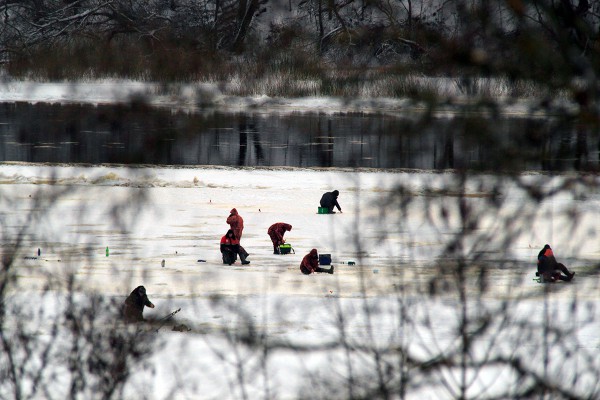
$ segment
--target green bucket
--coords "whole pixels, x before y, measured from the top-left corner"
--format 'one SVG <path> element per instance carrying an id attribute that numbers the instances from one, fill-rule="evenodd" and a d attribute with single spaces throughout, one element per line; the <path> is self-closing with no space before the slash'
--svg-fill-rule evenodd
<path id="1" fill-rule="evenodd" d="M 293 252 L 295 255 L 295 252 L 291 245 L 286 243 L 279 246 L 280 254 L 290 254 L 290 252 Z"/>
<path id="2" fill-rule="evenodd" d="M 325 207 L 318 207 L 318 214 L 327 214 L 329 213 L 329 209 Z"/>

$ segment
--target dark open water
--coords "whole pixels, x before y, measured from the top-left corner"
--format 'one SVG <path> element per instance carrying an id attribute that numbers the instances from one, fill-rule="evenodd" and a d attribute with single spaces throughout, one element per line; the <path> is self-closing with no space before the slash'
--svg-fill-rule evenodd
<path id="1" fill-rule="evenodd" d="M 363 168 L 411 168 L 431 170 L 462 168 L 486 170 L 593 171 L 599 170 L 600 140 L 598 126 L 561 118 L 488 118 L 480 116 L 459 116 L 452 118 L 435 118 L 422 114 L 395 115 L 350 113 L 331 114 L 315 113 L 282 114 L 257 112 L 233 114 L 219 113 L 188 113 L 139 106 L 105 105 L 101 106 L 16 103 L 0 103 L 0 161 L 60 163 L 183 165 L 265 166 Z"/>

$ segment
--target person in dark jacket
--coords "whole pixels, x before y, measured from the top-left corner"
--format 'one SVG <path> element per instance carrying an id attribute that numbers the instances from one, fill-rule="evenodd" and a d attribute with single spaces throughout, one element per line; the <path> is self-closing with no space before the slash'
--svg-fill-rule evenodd
<path id="1" fill-rule="evenodd" d="M 235 207 L 230 212 L 230 214 L 226 220 L 226 223 L 230 225 L 230 229 L 233 230 L 234 234 L 238 241 L 241 241 L 243 229 L 244 229 L 243 218 L 239 214 Z"/>
<path id="2" fill-rule="evenodd" d="M 237 255 L 239 255 L 243 266 L 251 263 L 246 258 L 248 254 L 239 243 L 239 241 L 235 235 L 234 231 L 230 228 L 225 235 L 221 238 L 220 245 L 220 250 L 222 254 L 223 264 L 232 265 L 237 259 Z"/>
<path id="3" fill-rule="evenodd" d="M 567 281 L 571 281 L 575 274 L 570 272 L 562 263 L 557 262 L 550 246 L 547 243 L 538 255 L 537 276 L 540 276 L 543 282 L 555 282 L 558 280 Z"/>
<path id="4" fill-rule="evenodd" d="M 333 264 L 329 269 L 324 269 L 319 266 L 319 258 L 318 254 L 317 249 L 313 249 L 306 255 L 305 255 L 300 265 L 300 269 L 303 274 L 308 275 L 314 272 L 318 272 L 320 273 L 325 272 L 330 274 L 334 274 L 334 268 Z"/>
<path id="5" fill-rule="evenodd" d="M 146 293 L 146 290 L 144 286 L 139 286 L 134 289 L 124 302 L 122 311 L 124 319 L 128 322 L 137 322 L 144 321 L 143 314 L 144 307 L 155 308 L 154 304 L 150 301 Z"/>
<path id="6" fill-rule="evenodd" d="M 286 243 L 283 237 L 286 231 L 292 231 L 292 225 L 283 222 L 279 222 L 274 224 L 269 227 L 267 232 L 270 237 L 272 241 L 274 252 L 273 254 L 280 254 L 279 247 L 280 245 Z"/>
<path id="7" fill-rule="evenodd" d="M 339 195 L 339 191 L 337 190 L 333 190 L 335 191 L 324 193 L 320 201 L 320 206 L 324 208 L 327 208 L 329 213 L 334 213 L 334 207 L 338 207 L 337 208 L 341 214 L 342 210 L 337 200 Z"/>

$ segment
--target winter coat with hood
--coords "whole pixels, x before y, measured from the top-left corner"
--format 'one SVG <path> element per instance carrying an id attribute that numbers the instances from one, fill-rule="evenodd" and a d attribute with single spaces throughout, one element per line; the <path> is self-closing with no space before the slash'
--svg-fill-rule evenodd
<path id="1" fill-rule="evenodd" d="M 551 248 L 547 243 L 538 254 L 538 264 L 537 268 L 539 273 L 547 273 L 555 270 L 558 264 Z"/>
<path id="2" fill-rule="evenodd" d="M 337 190 L 333 190 L 335 191 L 324 193 L 320 201 L 320 206 L 326 208 L 328 208 L 330 212 L 334 210 L 333 209 L 335 206 L 341 212 L 341 208 L 337 200 L 337 199 L 339 195 L 339 191 Z"/>
<path id="3" fill-rule="evenodd" d="M 319 266 L 319 259 L 317 249 L 313 249 L 306 255 L 305 255 L 301 263 L 300 267 L 301 271 L 303 266 L 305 268 L 312 273 L 316 271 L 316 270 Z"/>
<path id="4" fill-rule="evenodd" d="M 134 289 L 124 302 L 123 309 L 123 316 L 127 321 L 132 322 L 144 321 L 143 314 L 144 306 L 152 308 L 156 307 L 150 301 L 146 293 L 146 290 L 144 286 L 139 286 Z"/>
<path id="5" fill-rule="evenodd" d="M 220 249 L 221 253 L 227 252 L 238 253 L 239 251 L 239 241 L 236 237 L 232 229 L 229 229 L 225 235 L 221 238 L 220 245 Z"/>
<path id="6" fill-rule="evenodd" d="M 267 232 L 275 246 L 284 242 L 283 238 L 284 232 L 292 230 L 292 225 L 283 222 L 279 222 L 274 224 L 269 227 Z"/>
<path id="7" fill-rule="evenodd" d="M 230 214 L 226 221 L 230 226 L 234 233 L 237 240 L 241 242 L 242 233 L 244 226 L 243 222 L 243 218 L 237 212 L 236 208 L 233 208 L 230 212 Z"/>

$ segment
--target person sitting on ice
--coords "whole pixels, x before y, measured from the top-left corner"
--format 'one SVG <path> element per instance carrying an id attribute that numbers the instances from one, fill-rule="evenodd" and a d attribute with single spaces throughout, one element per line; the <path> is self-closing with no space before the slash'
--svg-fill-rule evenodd
<path id="1" fill-rule="evenodd" d="M 146 290 L 144 286 L 139 286 L 133 290 L 124 302 L 122 312 L 124 319 L 128 322 L 137 322 L 144 321 L 143 314 L 144 307 L 155 308 L 154 304 L 150 301 L 147 295 Z"/>
<path id="2" fill-rule="evenodd" d="M 333 190 L 335 191 L 324 193 L 320 201 L 320 205 L 322 208 L 326 208 L 328 209 L 328 213 L 334 213 L 333 209 L 335 208 L 336 206 L 340 213 L 342 212 L 341 208 L 337 200 L 339 195 L 339 191 L 337 190 Z"/>
<path id="3" fill-rule="evenodd" d="M 279 247 L 280 245 L 286 243 L 283 237 L 286 231 L 292 231 L 292 225 L 283 222 L 279 222 L 274 224 L 269 227 L 267 232 L 271 239 L 273 245 L 274 253 L 272 254 L 280 254 Z"/>
<path id="4" fill-rule="evenodd" d="M 220 245 L 220 250 L 222 254 L 223 264 L 232 265 L 237 259 L 237 255 L 239 255 L 243 266 L 251 263 L 246 258 L 248 254 L 239 243 L 239 241 L 235 235 L 234 231 L 230 228 L 225 235 L 221 238 Z"/>
<path id="5" fill-rule="evenodd" d="M 303 274 L 308 275 L 314 272 L 324 273 L 334 274 L 334 268 L 333 264 L 329 269 L 324 269 L 319 266 L 319 258 L 318 254 L 317 249 L 313 249 L 306 255 L 305 255 L 300 265 L 300 269 Z"/>
<path id="6" fill-rule="evenodd" d="M 550 246 L 547 243 L 539 253 L 538 258 L 537 271 L 536 275 L 541 277 L 542 282 L 555 282 L 558 280 L 567 281 L 571 281 L 575 274 L 570 272 L 562 263 L 557 262 Z"/>

